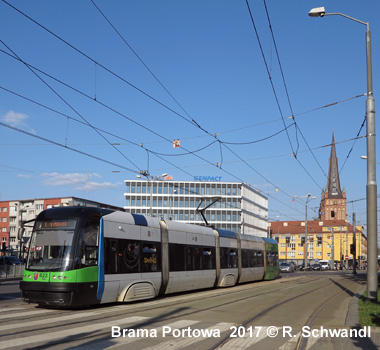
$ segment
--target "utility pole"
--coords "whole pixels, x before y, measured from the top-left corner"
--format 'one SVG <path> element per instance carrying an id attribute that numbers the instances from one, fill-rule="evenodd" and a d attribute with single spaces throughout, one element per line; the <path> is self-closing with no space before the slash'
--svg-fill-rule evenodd
<path id="1" fill-rule="evenodd" d="M 353 274 L 357 274 L 356 267 L 356 213 L 353 213 L 353 244 L 354 248 L 353 259 Z"/>

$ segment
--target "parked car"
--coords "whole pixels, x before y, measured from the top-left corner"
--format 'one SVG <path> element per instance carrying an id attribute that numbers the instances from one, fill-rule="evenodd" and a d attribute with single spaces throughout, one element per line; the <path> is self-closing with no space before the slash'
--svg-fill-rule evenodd
<path id="1" fill-rule="evenodd" d="M 13 256 L 1 256 L 0 259 L 0 265 L 23 265 L 23 261 L 22 263 L 17 257 Z"/>
<path id="2" fill-rule="evenodd" d="M 320 260 L 319 262 L 321 265 L 321 270 L 328 270 L 332 269 L 330 267 L 330 262 L 326 260 Z"/>
<path id="3" fill-rule="evenodd" d="M 317 271 L 321 271 L 322 267 L 320 263 L 316 263 L 314 264 L 313 264 L 311 268 L 313 269 L 311 270 Z"/>
<path id="4" fill-rule="evenodd" d="M 305 266 L 304 263 L 299 266 L 299 270 L 304 271 L 305 270 Z M 306 270 L 310 270 L 311 268 L 310 263 L 308 263 L 306 269 Z"/>
<path id="5" fill-rule="evenodd" d="M 293 265 L 289 263 L 285 262 L 281 262 L 280 265 L 280 271 L 283 272 L 295 272 Z"/>

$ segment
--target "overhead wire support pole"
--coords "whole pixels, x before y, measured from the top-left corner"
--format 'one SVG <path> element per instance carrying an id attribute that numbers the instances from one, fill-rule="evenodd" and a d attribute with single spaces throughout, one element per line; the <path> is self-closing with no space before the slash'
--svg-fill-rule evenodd
<path id="1" fill-rule="evenodd" d="M 366 191 L 367 213 L 367 262 L 368 266 L 367 275 L 367 298 L 371 301 L 378 302 L 378 293 L 377 248 L 378 241 L 377 234 L 377 192 L 376 169 L 376 140 L 375 117 L 375 104 L 373 95 L 372 74 L 372 62 L 371 35 L 369 22 L 364 22 L 340 13 L 326 13 L 324 6 L 312 9 L 309 13 L 310 17 L 323 17 L 329 15 L 337 15 L 342 16 L 358 23 L 366 25 L 366 55 L 367 77 L 366 124 L 367 122 L 367 180 Z"/>

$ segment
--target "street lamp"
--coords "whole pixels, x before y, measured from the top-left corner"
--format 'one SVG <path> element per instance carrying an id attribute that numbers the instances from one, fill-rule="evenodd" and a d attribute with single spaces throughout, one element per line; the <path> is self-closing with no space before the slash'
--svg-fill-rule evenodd
<path id="1" fill-rule="evenodd" d="M 364 155 L 359 158 L 366 160 L 367 160 L 367 156 L 364 156 Z M 377 164 L 380 164 L 380 162 L 378 162 L 376 161 Z"/>
<path id="2" fill-rule="evenodd" d="M 306 272 L 307 268 L 307 253 L 308 247 L 307 249 L 308 240 L 308 236 L 307 238 L 308 233 L 307 216 L 307 206 L 310 201 L 316 198 L 316 196 L 311 197 L 311 194 L 308 194 L 306 200 L 306 201 L 301 200 L 305 203 L 305 236 L 304 255 L 304 269 Z M 300 199 L 298 196 L 292 196 L 295 198 Z"/>
<path id="3" fill-rule="evenodd" d="M 372 301 L 377 301 L 378 285 L 377 260 L 377 194 L 376 171 L 376 147 L 375 116 L 375 106 L 373 94 L 372 77 L 372 64 L 371 41 L 371 33 L 369 29 L 369 22 L 364 22 L 340 13 L 326 13 L 324 7 L 313 8 L 309 13 L 310 17 L 323 17 L 329 15 L 339 15 L 359 23 L 366 25 L 366 53 L 367 75 L 367 89 L 366 112 L 367 136 L 367 183 L 366 187 L 367 199 L 367 225 L 368 229 L 367 233 L 368 247 L 368 266 L 367 281 L 368 299 Z"/>

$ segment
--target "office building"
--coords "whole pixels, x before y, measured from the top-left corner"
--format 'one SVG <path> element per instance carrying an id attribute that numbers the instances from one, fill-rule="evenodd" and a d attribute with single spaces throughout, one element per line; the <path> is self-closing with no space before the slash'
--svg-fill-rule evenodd
<path id="1" fill-rule="evenodd" d="M 126 188 L 125 196 L 126 204 L 124 208 L 132 213 L 147 215 L 168 220 L 172 220 L 195 224 L 205 224 L 202 215 L 198 209 L 207 208 L 204 212 L 204 216 L 208 224 L 213 225 L 214 227 L 245 234 L 267 237 L 268 198 L 263 194 L 246 184 L 235 182 L 221 182 L 219 177 L 197 177 L 206 181 L 175 181 L 164 177 L 151 177 L 146 180 L 141 179 L 125 180 Z"/>

